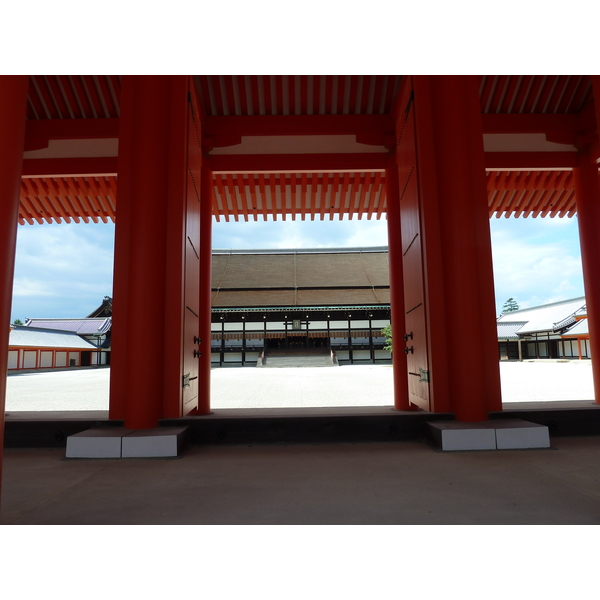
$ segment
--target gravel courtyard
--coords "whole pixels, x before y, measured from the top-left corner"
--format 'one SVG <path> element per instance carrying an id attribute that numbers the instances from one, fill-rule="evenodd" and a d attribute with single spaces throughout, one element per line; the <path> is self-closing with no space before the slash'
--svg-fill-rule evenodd
<path id="1" fill-rule="evenodd" d="M 341 406 L 392 406 L 392 367 L 385 365 L 351 365 L 334 368 L 281 368 L 277 369 L 237 368 L 212 369 L 212 408 L 336 407 Z M 14 374 L 8 375 L 6 412 L 35 411 L 107 410 L 110 370 L 103 368 L 81 370 Z M 591 361 L 575 361 L 567 363 L 545 362 L 501 363 L 500 368 L 503 398 L 503 403 L 541 401 L 594 400 Z"/>

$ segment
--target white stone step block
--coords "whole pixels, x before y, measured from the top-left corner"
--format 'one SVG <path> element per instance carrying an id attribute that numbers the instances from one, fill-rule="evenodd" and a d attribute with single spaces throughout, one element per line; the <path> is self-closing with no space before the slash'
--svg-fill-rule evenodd
<path id="1" fill-rule="evenodd" d="M 547 426 L 517 419 L 493 420 L 496 428 L 496 437 L 497 449 L 518 449 L 541 448 L 549 448 L 550 444 L 549 431 Z"/>
<path id="2" fill-rule="evenodd" d="M 451 421 L 435 421 L 427 423 L 434 441 L 443 451 L 478 450 L 496 450 L 496 438 L 494 428 L 487 425 L 488 422 L 478 423 L 466 423 Z"/>
<path id="3" fill-rule="evenodd" d="M 68 436 L 66 448 L 66 458 L 121 458 L 122 437 L 132 432 L 133 430 L 115 427 L 116 428 L 95 429 L 91 429 Z"/>
<path id="4" fill-rule="evenodd" d="M 122 444 L 122 458 L 144 458 L 177 457 L 183 449 L 187 439 L 188 427 L 159 427 L 159 428 L 144 430 L 136 430 L 123 437 Z"/>
<path id="5" fill-rule="evenodd" d="M 434 444 L 444 451 L 473 450 L 497 450 L 545 448 L 550 448 L 549 430 L 546 426 L 518 419 L 498 419 L 481 422 L 433 421 L 427 423 L 428 433 Z"/>

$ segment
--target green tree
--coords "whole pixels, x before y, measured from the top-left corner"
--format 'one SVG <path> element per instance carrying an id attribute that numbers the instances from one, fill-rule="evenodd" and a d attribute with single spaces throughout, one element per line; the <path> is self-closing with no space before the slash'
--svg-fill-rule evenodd
<path id="1" fill-rule="evenodd" d="M 392 352 L 392 329 L 391 324 L 381 329 L 381 333 L 385 336 L 386 340 L 386 344 L 384 347 L 384 349 L 389 351 Z"/>
<path id="2" fill-rule="evenodd" d="M 23 325 L 23 322 L 19 319 L 15 319 L 13 323 L 13 325 L 17 326 L 19 325 Z"/>
<path id="3" fill-rule="evenodd" d="M 504 304 L 502 310 L 503 313 L 513 312 L 519 310 L 519 306 L 517 302 L 512 298 L 509 298 Z"/>

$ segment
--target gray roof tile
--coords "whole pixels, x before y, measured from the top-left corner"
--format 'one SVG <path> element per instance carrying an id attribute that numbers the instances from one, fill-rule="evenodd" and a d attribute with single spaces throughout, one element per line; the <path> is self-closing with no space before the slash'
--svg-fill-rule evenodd
<path id="1" fill-rule="evenodd" d="M 52 330 L 28 326 L 16 326 L 10 331 L 9 346 L 16 347 L 49 348 L 63 348 L 89 350 L 97 348 L 74 332 Z"/>
<path id="2" fill-rule="evenodd" d="M 105 333 L 110 329 L 112 320 L 110 316 L 106 318 L 78 319 L 45 319 L 41 318 L 28 319 L 24 325 L 28 327 L 33 327 L 71 332 L 81 335 L 101 335 Z"/>

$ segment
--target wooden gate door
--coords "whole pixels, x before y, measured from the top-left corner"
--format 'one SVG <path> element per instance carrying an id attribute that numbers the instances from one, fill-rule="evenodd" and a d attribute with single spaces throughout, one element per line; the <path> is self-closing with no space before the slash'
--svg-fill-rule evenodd
<path id="1" fill-rule="evenodd" d="M 406 108 L 397 121 L 397 158 L 399 178 L 401 229 L 404 281 L 405 311 L 405 332 L 395 333 L 394 339 L 399 341 L 404 336 L 404 350 L 407 354 L 407 360 L 409 391 L 409 402 L 425 410 L 430 411 L 428 354 L 423 265 L 423 248 L 420 221 L 420 208 L 415 133 L 414 110 L 412 86 L 408 80 L 405 85 L 401 106 Z"/>
<path id="2" fill-rule="evenodd" d="M 198 379 L 199 297 L 199 256 L 200 234 L 200 187 L 201 149 L 197 125 L 193 107 L 190 98 L 188 122 L 187 174 L 186 197 L 185 266 L 184 287 L 184 300 L 183 363 L 182 383 L 183 387 L 181 415 L 186 415 L 198 407 Z"/>

